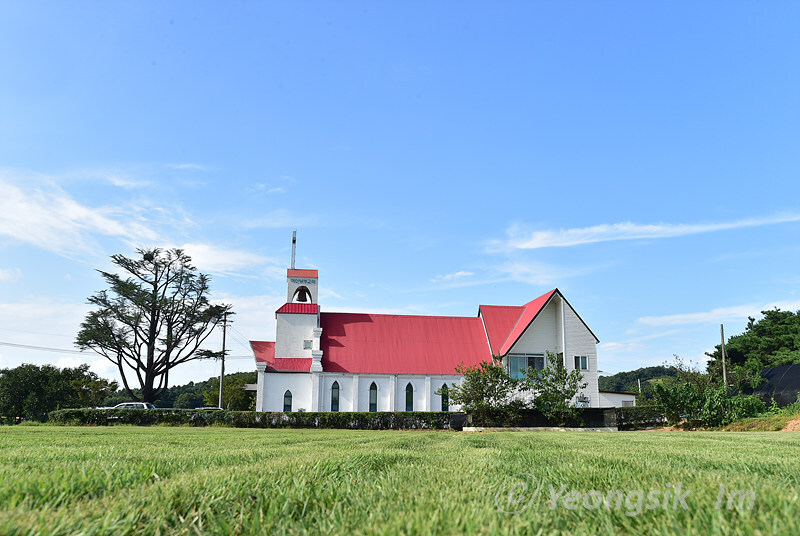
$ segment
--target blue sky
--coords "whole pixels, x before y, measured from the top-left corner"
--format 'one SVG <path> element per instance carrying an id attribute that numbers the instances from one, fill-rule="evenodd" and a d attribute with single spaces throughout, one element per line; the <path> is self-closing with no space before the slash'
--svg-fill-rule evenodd
<path id="1" fill-rule="evenodd" d="M 479 304 L 522 304 L 557 286 L 598 336 L 601 369 L 612 372 L 659 364 L 675 355 L 698 362 L 719 340 L 719 323 L 734 335 L 765 307 L 800 310 L 800 90 L 798 3 L 479 2 L 399 3 L 5 2 L 0 10 L 0 365 L 89 363 L 101 376 L 116 377 L 109 363 L 94 355 L 24 349 L 11 344 L 70 350 L 90 294 L 104 287 L 95 269 L 107 269 L 111 253 L 133 254 L 135 247 L 184 246 L 200 270 L 212 274 L 215 298 L 233 303 L 236 313 L 229 370 L 254 370 L 245 341 L 274 339 L 274 312 L 283 302 L 292 228 L 298 230 L 298 267 L 319 268 L 323 310 L 473 316 Z M 216 362 L 196 362 L 175 370 L 173 384 L 206 379 L 218 371 Z"/>

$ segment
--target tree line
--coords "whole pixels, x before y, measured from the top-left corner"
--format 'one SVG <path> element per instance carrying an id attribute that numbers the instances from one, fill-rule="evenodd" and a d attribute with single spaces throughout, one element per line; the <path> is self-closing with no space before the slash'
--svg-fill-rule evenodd
<path id="1" fill-rule="evenodd" d="M 61 409 L 100 407 L 112 407 L 119 403 L 131 401 L 130 393 L 125 389 L 120 389 L 116 381 L 101 379 L 84 364 L 74 368 L 59 368 L 49 365 L 40 366 L 27 363 L 14 368 L 0 369 L 0 419 L 3 423 L 10 424 L 24 420 L 45 422 L 50 412 Z M 167 388 L 154 405 L 159 408 L 178 408 L 189 409 L 206 406 L 217 407 L 219 400 L 219 378 L 215 377 L 205 381 Z M 257 371 L 232 373 L 225 376 L 223 399 L 224 409 L 243 411 L 255 409 L 255 393 L 244 391 L 243 385 L 257 382 Z"/>

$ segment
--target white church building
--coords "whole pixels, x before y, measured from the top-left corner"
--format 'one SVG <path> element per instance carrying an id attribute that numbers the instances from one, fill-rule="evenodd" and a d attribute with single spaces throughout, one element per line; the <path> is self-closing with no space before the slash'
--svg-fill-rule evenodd
<path id="1" fill-rule="evenodd" d="M 570 369 L 579 369 L 588 385 L 576 398 L 575 402 L 585 407 L 610 407 L 624 405 L 613 393 L 601 393 L 598 388 L 597 338 L 557 288 L 523 305 L 517 306 L 481 305 L 475 317 L 426 316 L 323 312 L 318 302 L 318 270 L 287 269 L 287 302 L 276 311 L 277 326 L 275 342 L 251 341 L 258 373 L 256 411 L 360 411 L 431 411 L 452 410 L 445 391 L 463 379 L 455 370 L 460 363 L 470 366 L 498 355 L 512 377 L 521 377 L 530 368 L 544 368 L 547 352 L 552 352 Z"/>

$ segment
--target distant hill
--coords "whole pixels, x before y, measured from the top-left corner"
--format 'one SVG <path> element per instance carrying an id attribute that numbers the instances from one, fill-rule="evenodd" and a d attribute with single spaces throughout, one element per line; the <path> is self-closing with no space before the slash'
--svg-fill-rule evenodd
<path id="1" fill-rule="evenodd" d="M 637 393 L 639 390 L 637 381 L 641 380 L 643 390 L 645 382 L 651 379 L 663 377 L 675 377 L 677 372 L 675 368 L 662 366 L 651 366 L 642 368 L 627 372 L 622 372 L 609 376 L 599 376 L 599 389 L 602 391 L 607 391 Z"/>

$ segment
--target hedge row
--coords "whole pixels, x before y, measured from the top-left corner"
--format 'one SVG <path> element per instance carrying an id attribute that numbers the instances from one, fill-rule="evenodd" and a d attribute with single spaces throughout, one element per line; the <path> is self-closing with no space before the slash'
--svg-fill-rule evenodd
<path id="1" fill-rule="evenodd" d="M 666 423 L 666 419 L 663 414 L 652 406 L 636 406 L 632 407 L 620 407 L 616 408 L 617 425 L 620 430 L 643 429 L 641 428 L 664 426 Z"/>
<path id="2" fill-rule="evenodd" d="M 377 430 L 386 429 L 445 429 L 450 428 L 451 413 L 447 412 L 293 412 L 289 413 L 244 411 L 159 409 L 153 410 L 129 409 L 67 409 L 50 412 L 50 423 L 61 425 L 96 425 L 100 426 L 122 424 L 147 426 L 156 425 L 180 425 L 199 426 L 220 425 L 241 428 L 333 428 Z"/>

